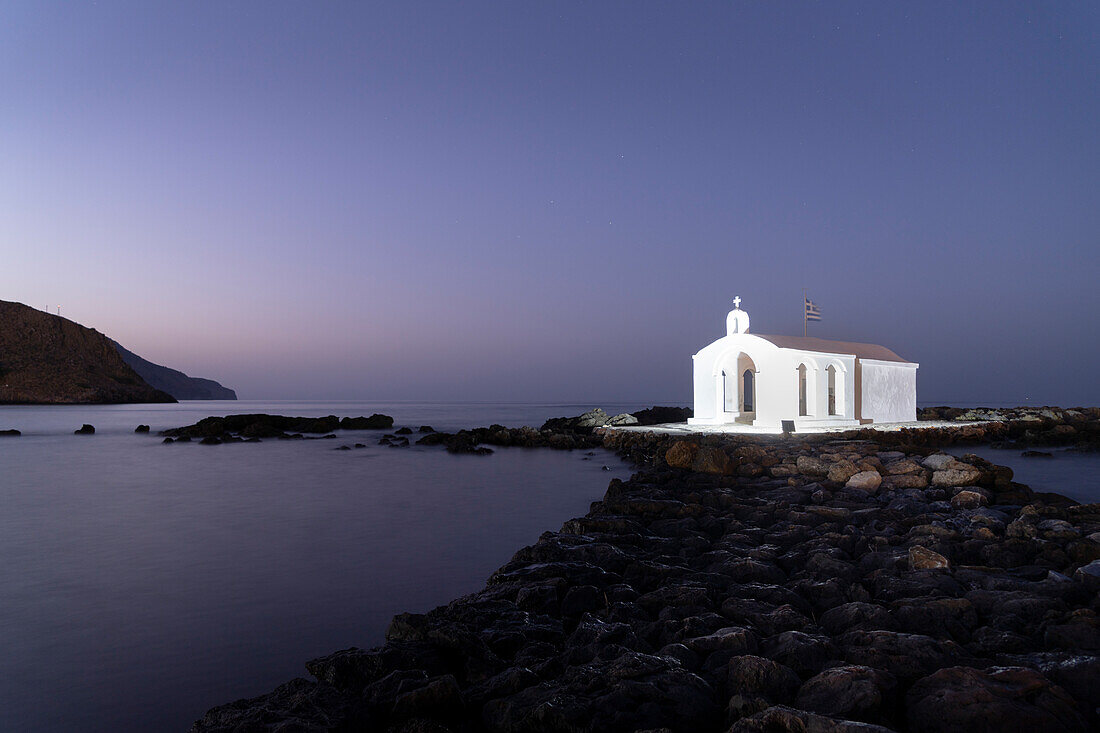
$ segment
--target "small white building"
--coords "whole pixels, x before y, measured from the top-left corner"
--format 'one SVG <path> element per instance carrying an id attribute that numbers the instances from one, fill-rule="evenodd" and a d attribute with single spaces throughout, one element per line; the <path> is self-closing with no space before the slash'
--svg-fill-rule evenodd
<path id="1" fill-rule="evenodd" d="M 870 344 L 834 341 L 811 337 L 749 334 L 749 315 L 739 308 L 740 297 L 726 319 L 726 335 L 693 355 L 694 395 L 694 416 L 688 424 L 742 426 L 751 430 L 779 431 L 784 420 L 793 421 L 796 430 L 815 427 L 854 426 L 871 423 L 907 422 L 916 420 L 916 363 L 908 362 L 886 347 Z"/>

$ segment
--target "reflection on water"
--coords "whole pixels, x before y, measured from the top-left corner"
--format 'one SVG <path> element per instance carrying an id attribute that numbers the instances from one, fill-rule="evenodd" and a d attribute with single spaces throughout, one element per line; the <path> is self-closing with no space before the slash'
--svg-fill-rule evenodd
<path id="1" fill-rule="evenodd" d="M 487 576 L 521 547 L 601 499 L 609 479 L 629 473 L 611 454 L 504 449 L 491 456 L 452 456 L 438 448 L 391 449 L 375 445 L 382 431 L 344 433 L 339 439 L 214 446 L 161 444 L 154 431 L 229 412 L 360 415 L 383 411 L 412 426 L 428 423 L 442 429 L 496 423 L 518 425 L 591 408 L 587 406 L 493 406 L 189 403 L 182 405 L 98 407 L 0 407 L 0 426 L 24 430 L 23 437 L 0 439 L 0 635 L 0 730 L 183 729 L 212 705 L 261 693 L 304 672 L 303 661 L 345 647 L 378 645 L 393 613 L 424 610 L 481 587 Z M 96 436 L 74 436 L 71 432 L 85 422 L 97 426 Z M 359 441 L 366 449 L 337 452 L 336 446 Z M 134 435 L 138 423 L 152 424 L 153 435 Z"/>

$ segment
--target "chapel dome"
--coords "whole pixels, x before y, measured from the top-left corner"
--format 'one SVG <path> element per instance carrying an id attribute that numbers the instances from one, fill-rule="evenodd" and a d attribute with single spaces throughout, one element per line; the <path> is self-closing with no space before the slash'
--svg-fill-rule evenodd
<path id="1" fill-rule="evenodd" d="M 749 331 L 750 320 L 748 315 L 745 311 L 740 309 L 741 298 L 738 296 L 734 298 L 735 308 L 728 313 L 726 321 L 727 335 L 741 334 Z"/>

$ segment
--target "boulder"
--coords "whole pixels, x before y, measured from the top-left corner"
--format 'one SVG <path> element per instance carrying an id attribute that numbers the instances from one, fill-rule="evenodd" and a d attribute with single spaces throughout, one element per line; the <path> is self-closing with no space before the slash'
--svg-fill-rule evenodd
<path id="1" fill-rule="evenodd" d="M 871 470 L 857 472 L 849 478 L 845 484 L 845 488 L 858 490 L 873 494 L 877 492 L 882 482 L 882 477 L 877 471 Z"/>
<path id="2" fill-rule="evenodd" d="M 1073 730 L 1086 730 L 1088 726 L 1078 711 L 1074 699 L 1035 670 L 1022 667 L 994 667 L 985 671 L 961 666 L 942 669 L 916 682 L 906 695 L 906 719 L 909 729 L 933 733 L 955 731 L 1027 731 L 1031 733 L 1060 733 Z"/>
<path id="3" fill-rule="evenodd" d="M 692 469 L 697 472 L 715 474 L 729 474 L 733 472 L 734 465 L 729 456 L 722 448 L 718 447 L 701 446 L 698 450 L 692 464 Z"/>
<path id="4" fill-rule="evenodd" d="M 150 433 L 150 426 L 143 424 L 136 427 L 134 433 Z"/>
<path id="5" fill-rule="evenodd" d="M 640 422 L 633 414 L 623 413 L 614 416 L 608 419 L 607 425 L 612 426 L 617 426 L 636 425 Z"/>
<path id="6" fill-rule="evenodd" d="M 728 662 L 725 689 L 728 696 L 727 711 L 729 717 L 735 719 L 756 713 L 774 704 L 790 702 L 799 688 L 801 682 L 797 674 L 789 668 L 775 661 L 754 655 L 733 656 Z"/>
<path id="7" fill-rule="evenodd" d="M 967 464 L 962 464 L 956 461 L 948 465 L 952 467 L 934 471 L 931 480 L 932 486 L 941 487 L 966 486 L 973 485 L 979 482 L 982 474 L 980 470 Z"/>
<path id="8" fill-rule="evenodd" d="M 699 448 L 696 443 L 688 441 L 677 441 L 666 451 L 665 458 L 668 465 L 674 468 L 689 469 L 691 468 Z"/>
<path id="9" fill-rule="evenodd" d="M 921 465 L 934 471 L 942 470 L 955 461 L 955 457 L 945 454 L 940 453 L 931 455 L 921 461 Z"/>
<path id="10" fill-rule="evenodd" d="M 884 630 L 858 631 L 849 631 L 837 640 L 845 659 L 850 663 L 867 666 L 890 672 L 893 676 L 903 683 L 925 676 L 938 669 L 958 663 L 961 658 L 960 648 L 954 642 L 937 640 L 921 634 L 910 634 Z"/>
<path id="11" fill-rule="evenodd" d="M 95 429 L 93 425 L 87 424 L 83 424 L 82 427 L 73 432 L 74 434 L 81 435 L 86 435 L 95 434 Z"/>
<path id="12" fill-rule="evenodd" d="M 860 472 L 852 461 L 842 460 L 832 464 L 827 474 L 827 479 L 832 482 L 842 484 L 847 482 L 853 476 Z"/>
<path id="13" fill-rule="evenodd" d="M 910 569 L 915 570 L 945 570 L 949 568 L 949 561 L 942 555 L 920 545 L 915 545 L 909 548 L 908 556 Z"/>
<path id="14" fill-rule="evenodd" d="M 831 467 L 829 463 L 817 457 L 805 455 L 799 455 L 796 464 L 799 473 L 807 476 L 818 477 L 826 477 Z"/>
<path id="15" fill-rule="evenodd" d="M 1100 560 L 1095 560 L 1078 568 L 1074 574 L 1074 578 L 1084 584 L 1086 588 L 1093 592 L 1100 591 Z"/>
<path id="16" fill-rule="evenodd" d="M 638 425 L 644 426 L 671 423 L 683 423 L 693 416 L 693 409 L 688 407 L 669 407 L 656 406 L 633 413 Z"/>
<path id="17" fill-rule="evenodd" d="M 888 697 L 896 685 L 896 681 L 889 673 L 861 665 L 845 665 L 824 670 L 805 682 L 798 693 L 795 704 L 799 708 L 832 716 L 867 721 L 878 720 L 888 703 Z"/>
<path id="18" fill-rule="evenodd" d="M 775 706 L 738 721 L 729 729 L 729 733 L 895 733 L 888 728 L 855 721 L 837 719 L 784 706 Z"/>
<path id="19" fill-rule="evenodd" d="M 969 509 L 973 509 L 988 504 L 987 498 L 981 493 L 970 490 L 963 490 L 958 493 L 952 498 L 950 503 L 956 508 Z"/>

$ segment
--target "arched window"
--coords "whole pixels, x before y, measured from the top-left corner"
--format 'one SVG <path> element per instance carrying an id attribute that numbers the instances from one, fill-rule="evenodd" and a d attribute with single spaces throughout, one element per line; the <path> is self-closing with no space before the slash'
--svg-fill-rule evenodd
<path id="1" fill-rule="evenodd" d="M 828 386 L 828 415 L 837 415 L 836 406 L 836 367 L 831 365 L 827 368 Z"/>
<path id="2" fill-rule="evenodd" d="M 807 369 L 805 364 L 800 364 L 798 368 L 799 390 L 799 416 L 808 416 L 807 405 Z"/>
<path id="3" fill-rule="evenodd" d="M 745 370 L 743 374 L 743 411 L 748 412 L 754 412 L 754 376 L 752 370 Z"/>

